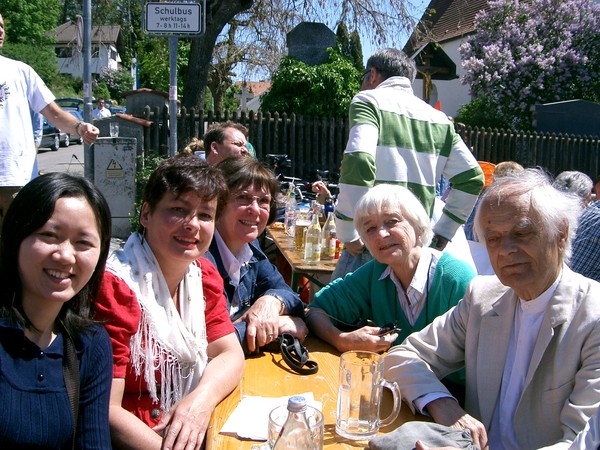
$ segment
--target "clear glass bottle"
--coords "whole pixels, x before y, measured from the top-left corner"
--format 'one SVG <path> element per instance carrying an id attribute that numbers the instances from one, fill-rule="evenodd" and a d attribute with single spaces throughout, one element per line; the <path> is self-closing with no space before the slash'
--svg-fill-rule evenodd
<path id="1" fill-rule="evenodd" d="M 288 416 L 282 427 L 278 437 L 273 447 L 273 450 L 286 450 L 290 449 L 317 450 L 317 445 L 314 441 L 306 415 L 307 403 L 305 398 L 301 396 L 294 396 L 289 398 L 288 403 Z"/>
<path id="2" fill-rule="evenodd" d="M 322 234 L 318 214 L 313 214 L 310 224 L 306 232 L 304 251 L 304 259 L 307 264 L 316 264 L 320 261 L 321 257 Z"/>
<path id="3" fill-rule="evenodd" d="M 284 222 L 284 229 L 289 235 L 294 236 L 294 226 L 295 216 L 297 204 L 294 192 L 289 192 L 287 196 L 285 209 Z"/>
<path id="4" fill-rule="evenodd" d="M 336 227 L 334 215 L 334 211 L 330 211 L 325 222 L 322 232 L 322 251 L 321 249 L 322 258 L 333 259 L 335 254 L 336 248 Z"/>

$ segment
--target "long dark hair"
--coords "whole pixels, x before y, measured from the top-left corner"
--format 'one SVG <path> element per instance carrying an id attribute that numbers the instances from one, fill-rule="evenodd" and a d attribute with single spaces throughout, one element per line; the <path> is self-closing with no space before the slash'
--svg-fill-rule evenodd
<path id="1" fill-rule="evenodd" d="M 0 308 L 0 315 L 11 318 L 20 324 L 25 329 L 32 325 L 25 313 L 22 304 L 22 284 L 19 273 L 18 264 L 20 246 L 25 239 L 45 224 L 53 214 L 58 199 L 67 197 L 84 198 L 89 204 L 95 215 L 100 237 L 100 253 L 98 262 L 88 283 L 69 301 L 64 304 L 57 319 L 61 321 L 69 334 L 74 336 L 92 323 L 93 312 L 93 302 L 98 292 L 104 271 L 105 262 L 109 252 L 111 235 L 111 216 L 108 204 L 99 190 L 87 179 L 63 173 L 50 173 L 34 179 L 22 188 L 12 202 L 5 215 L 0 238 Z"/>

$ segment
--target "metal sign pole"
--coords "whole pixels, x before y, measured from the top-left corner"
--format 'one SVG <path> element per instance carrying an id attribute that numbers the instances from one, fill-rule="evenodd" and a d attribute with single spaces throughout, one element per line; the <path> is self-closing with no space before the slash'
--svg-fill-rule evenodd
<path id="1" fill-rule="evenodd" d="M 92 19 L 91 8 L 91 0 L 84 0 L 83 3 L 83 101 L 84 99 L 83 117 L 85 122 L 92 123 L 92 99 L 91 76 L 91 23 Z M 84 143 L 84 174 L 87 179 L 94 181 L 94 156 L 90 145 Z M 78 26 L 81 27 L 81 21 L 78 21 Z"/>
<path id="2" fill-rule="evenodd" d="M 177 114 L 178 110 L 177 101 L 177 62 L 178 36 L 199 36 L 205 32 L 206 24 L 206 0 L 185 0 L 178 2 L 147 2 L 142 12 L 142 21 L 144 32 L 150 36 L 169 36 L 169 44 L 170 81 L 169 94 L 169 155 L 174 156 L 177 152 Z"/>
<path id="3" fill-rule="evenodd" d="M 170 132 L 169 147 L 169 155 L 174 156 L 177 152 L 177 61 L 178 37 L 173 35 L 169 37 L 169 48 L 170 70 L 169 108 L 170 122 L 169 128 Z"/>

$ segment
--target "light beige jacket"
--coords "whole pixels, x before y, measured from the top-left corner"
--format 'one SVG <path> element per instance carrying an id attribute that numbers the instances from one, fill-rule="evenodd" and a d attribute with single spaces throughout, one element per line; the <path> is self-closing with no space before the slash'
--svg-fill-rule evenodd
<path id="1" fill-rule="evenodd" d="M 547 307 L 526 376 L 524 389 L 515 414 L 514 423 L 517 438 L 522 449 L 539 449 L 543 447 L 567 448 L 600 404 L 600 284 L 573 272 L 565 264 L 561 280 Z M 496 276 L 479 276 L 472 281 L 463 299 L 452 309 L 419 332 L 412 334 L 400 345 L 392 348 L 386 357 L 386 379 L 398 381 L 404 401 L 414 410 L 413 401 L 426 394 L 434 392 L 448 392 L 438 380 L 461 367 L 466 367 L 466 387 L 465 410 L 484 424 L 488 430 L 501 388 L 502 377 L 513 325 L 517 296 L 511 289 L 501 284 Z"/>

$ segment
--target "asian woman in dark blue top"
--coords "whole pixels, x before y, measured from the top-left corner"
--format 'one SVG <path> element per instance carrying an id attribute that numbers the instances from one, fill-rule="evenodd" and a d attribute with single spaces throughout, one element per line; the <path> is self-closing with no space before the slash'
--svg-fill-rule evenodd
<path id="1" fill-rule="evenodd" d="M 88 180 L 61 173 L 53 173 L 36 178 L 21 189 L 6 213 L 0 240 L 0 382 L 0 448 L 71 449 L 106 449 L 111 447 L 108 419 L 112 359 L 110 341 L 104 328 L 90 320 L 94 298 L 102 278 L 111 236 L 111 220 L 108 206 L 101 194 Z"/>

